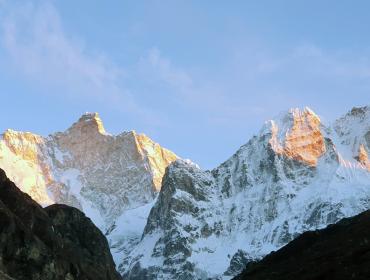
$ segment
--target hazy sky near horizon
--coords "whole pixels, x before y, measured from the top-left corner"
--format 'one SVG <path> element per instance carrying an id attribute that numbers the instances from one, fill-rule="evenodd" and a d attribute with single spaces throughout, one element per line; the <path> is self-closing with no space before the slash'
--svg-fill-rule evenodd
<path id="1" fill-rule="evenodd" d="M 225 160 L 262 127 L 264 121 L 292 107 L 310 106 L 327 124 L 355 106 L 370 105 L 370 28 L 370 1 L 320 0 L 305 1 L 295 0 L 266 1 L 156 0 L 141 1 L 55 0 L 0 0 L 0 86 L 1 106 L 0 131 L 9 128 L 34 132 L 45 135 L 66 129 L 86 111 L 99 112 L 108 132 L 115 134 L 132 129 L 145 134 L 182 157 L 189 158 L 204 168 L 213 168 Z"/>

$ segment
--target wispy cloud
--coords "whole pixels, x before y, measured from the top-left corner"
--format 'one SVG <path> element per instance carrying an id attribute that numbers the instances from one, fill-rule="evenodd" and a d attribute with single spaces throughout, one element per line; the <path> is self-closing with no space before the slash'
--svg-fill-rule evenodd
<path id="1" fill-rule="evenodd" d="M 282 50 L 267 46 L 259 46 L 252 49 L 247 45 L 238 45 L 233 42 L 225 49 L 225 59 L 222 65 L 206 65 L 206 71 L 200 72 L 193 71 L 203 62 L 192 61 L 192 70 L 180 65 L 176 59 L 154 47 L 138 60 L 139 71 L 132 65 L 117 65 L 103 53 L 86 46 L 81 38 L 71 35 L 64 29 L 62 19 L 50 1 L 18 2 L 0 0 L 1 42 L 10 66 L 20 75 L 34 83 L 45 87 L 50 94 L 66 95 L 70 98 L 91 98 L 105 101 L 125 111 L 149 120 L 151 124 L 164 122 L 164 119 L 175 119 L 160 102 L 162 97 L 167 102 L 171 102 L 215 126 L 242 123 L 249 119 L 272 117 L 275 108 L 286 108 L 291 106 L 310 105 L 315 96 L 324 95 L 327 90 L 336 91 L 336 95 L 343 94 L 347 83 L 353 89 L 355 84 L 370 87 L 370 57 L 357 57 L 352 53 L 329 52 L 315 45 L 298 45 Z M 153 100 L 158 103 L 142 105 Z M 141 85 L 146 84 L 146 88 Z"/>
<path id="2" fill-rule="evenodd" d="M 184 90 L 187 88 L 191 87 L 193 83 L 192 79 L 188 73 L 182 69 L 174 65 L 170 59 L 163 56 L 158 48 L 151 48 L 146 56 L 141 58 L 139 63 L 143 71 L 149 73 L 150 77 L 154 78 L 155 80 L 164 82 L 173 87 L 179 90 Z"/>
<path id="3" fill-rule="evenodd" d="M 154 116 L 149 110 L 140 106 L 128 89 L 122 84 L 125 74 L 125 69 L 116 65 L 103 54 L 87 48 L 80 38 L 68 36 L 64 29 L 60 16 L 54 6 L 48 1 L 17 3 L 1 0 L 5 11 L 1 17 L 1 41 L 3 48 L 6 52 L 9 65 L 17 73 L 30 81 L 46 88 L 49 94 L 57 94 L 72 98 L 92 98 L 107 102 L 129 113 L 138 115 L 145 119 L 149 119 L 154 123 Z"/>
<path id="4" fill-rule="evenodd" d="M 264 99 L 265 92 L 253 91 L 249 84 L 239 85 L 238 92 L 233 92 L 231 86 L 235 81 L 226 76 L 221 79 L 210 76 L 198 76 L 191 71 L 178 65 L 168 57 L 162 54 L 158 48 L 152 48 L 147 54 L 140 59 L 139 65 L 143 76 L 155 83 L 161 83 L 169 88 L 167 91 L 169 95 L 178 106 L 184 107 L 187 111 L 200 116 L 203 122 L 213 125 L 228 125 L 238 123 L 259 115 L 259 116 L 266 115 L 266 111 L 268 107 L 264 108 L 260 102 L 254 102 Z M 267 60 L 250 62 L 242 67 L 241 72 L 246 71 L 250 68 L 255 75 L 257 71 L 264 72 L 275 71 L 276 63 L 268 65 Z M 271 102 L 276 104 L 276 101 L 282 100 L 281 95 L 274 92 L 274 94 L 267 94 Z M 255 76 L 258 79 L 260 75 Z"/>
<path id="5" fill-rule="evenodd" d="M 241 123 L 254 122 L 273 117 L 280 110 L 308 105 L 320 109 L 328 106 L 333 107 L 332 99 L 349 95 L 348 90 L 352 90 L 357 86 L 370 87 L 369 77 L 370 73 L 370 58 L 354 54 L 337 51 L 328 51 L 313 44 L 301 44 L 278 51 L 264 47 L 259 50 L 246 47 L 239 47 L 230 57 L 230 61 L 222 66 L 226 69 L 221 70 L 225 75 L 221 76 L 217 73 L 217 69 L 210 71 L 211 75 L 201 77 L 175 63 L 156 48 L 152 49 L 141 61 L 142 69 L 145 69 L 146 77 L 162 82 L 171 88 L 170 93 L 175 102 L 202 117 L 204 121 L 216 126 L 223 125 L 240 127 Z M 336 116 L 336 112 L 329 116 Z M 359 89 L 358 94 L 364 91 Z"/>
<path id="6" fill-rule="evenodd" d="M 68 37 L 64 31 L 58 14 L 52 5 L 45 2 L 36 6 L 29 3 L 25 5 L 20 5 L 13 9 L 7 14 L 3 23 L 3 43 L 6 50 L 10 55 L 12 61 L 18 70 L 28 77 L 39 82 L 51 83 L 64 86 L 71 90 L 78 92 L 74 89 L 77 85 L 79 93 L 101 95 L 105 94 L 102 87 L 108 85 L 113 89 L 107 94 L 116 94 L 116 81 L 119 75 L 120 70 L 101 57 L 88 54 L 86 49 L 82 45 Z"/>
<path id="7" fill-rule="evenodd" d="M 169 88 L 168 91 L 175 102 L 192 110 L 200 109 L 209 113 L 212 111 L 217 111 L 221 113 L 220 107 L 224 107 L 228 104 L 227 95 L 221 92 L 212 86 L 209 80 L 197 77 L 190 71 L 176 64 L 169 58 L 162 54 L 158 48 L 153 48 L 148 51 L 147 55 L 142 57 L 139 63 L 139 67 L 143 76 L 155 83 L 160 83 Z"/>

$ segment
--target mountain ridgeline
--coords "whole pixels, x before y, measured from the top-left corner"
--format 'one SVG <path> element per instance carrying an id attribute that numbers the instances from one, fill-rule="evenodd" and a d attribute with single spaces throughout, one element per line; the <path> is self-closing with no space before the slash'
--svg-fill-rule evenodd
<path id="1" fill-rule="evenodd" d="M 86 114 L 66 132 L 57 133 L 45 138 L 29 133 L 6 131 L 0 142 L 0 166 L 18 186 L 41 204 L 63 203 L 77 207 L 86 213 L 106 235 L 117 267 L 125 279 L 230 279 L 242 272 L 246 265 L 260 259 L 284 246 L 304 232 L 317 230 L 370 209 L 370 161 L 368 155 L 370 148 L 370 106 L 353 109 L 330 125 L 323 124 L 318 116 L 310 109 L 292 109 L 265 123 L 260 132 L 239 149 L 235 154 L 215 169 L 207 171 L 202 170 L 192 162 L 180 159 L 173 153 L 161 147 L 145 136 L 130 132 L 125 132 L 117 136 L 106 134 L 98 114 Z"/>
<path id="2" fill-rule="evenodd" d="M 132 216 L 129 210 L 134 209 L 152 203 L 160 189 L 163 175 L 167 166 L 178 158 L 175 154 L 159 145 L 143 134 L 139 134 L 134 131 L 124 132 L 116 136 L 110 134 L 105 131 L 102 121 L 97 113 L 86 113 L 66 131 L 55 133 L 45 137 L 28 132 L 18 132 L 10 129 L 4 132 L 0 141 L 0 168 L 4 169 L 9 177 L 23 191 L 27 193 L 36 201 L 44 207 L 56 203 L 69 205 L 77 208 L 84 212 L 104 233 L 109 233 L 108 238 L 116 262 L 121 260 L 125 251 L 129 250 L 140 238 L 147 214 L 136 215 L 135 226 L 127 225 L 127 215 Z"/>
<path id="3" fill-rule="evenodd" d="M 303 110 L 294 109 L 282 114 L 272 121 L 266 122 L 260 133 L 243 146 L 229 159 L 214 170 L 204 171 L 192 164 L 180 160 L 169 166 L 163 180 L 161 192 L 149 215 L 141 240 L 125 260 L 122 272 L 124 276 L 130 279 L 228 279 L 240 273 L 247 263 L 262 258 L 271 252 L 277 250 L 304 232 L 323 228 L 344 218 L 358 214 L 370 208 L 370 177 L 367 153 L 370 149 L 370 107 L 353 110 L 338 120 L 331 126 L 325 126 L 314 112 L 307 108 Z"/>

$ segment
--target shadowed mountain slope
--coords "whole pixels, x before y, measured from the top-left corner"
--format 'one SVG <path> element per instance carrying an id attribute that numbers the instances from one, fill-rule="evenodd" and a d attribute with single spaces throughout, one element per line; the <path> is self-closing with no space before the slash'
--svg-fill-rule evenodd
<path id="1" fill-rule="evenodd" d="M 92 222 L 82 212 L 75 208 L 63 205 L 53 205 L 45 209 L 40 206 L 28 195 L 20 191 L 6 176 L 5 172 L 0 168 L 0 279 L 6 279 L 29 280 L 49 279 L 62 280 L 118 280 L 122 278 L 116 271 L 106 238 Z"/>
<path id="2" fill-rule="evenodd" d="M 324 229 L 305 233 L 279 250 L 268 255 L 262 260 L 258 262 L 250 263 L 240 276 L 233 279 L 236 280 L 288 280 L 292 279 L 309 280 L 319 280 L 334 279 L 338 280 L 357 279 L 370 279 L 370 211 L 365 212 L 352 218 L 347 218 L 342 220 L 335 225 L 331 225 Z"/>

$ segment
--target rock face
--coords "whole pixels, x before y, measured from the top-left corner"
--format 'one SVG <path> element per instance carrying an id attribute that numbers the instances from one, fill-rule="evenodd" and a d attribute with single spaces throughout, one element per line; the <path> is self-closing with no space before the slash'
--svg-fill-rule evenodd
<path id="1" fill-rule="evenodd" d="M 69 204 L 88 212 L 88 208 L 94 208 L 103 220 L 110 222 L 120 216 L 125 209 L 135 208 L 151 201 L 160 189 L 162 178 L 166 167 L 177 158 L 175 154 L 161 147 L 144 135 L 139 135 L 133 131 L 114 136 L 107 134 L 97 113 L 88 113 L 83 116 L 65 132 L 53 134 L 46 138 L 27 132 L 26 133 L 7 130 L 3 135 L 0 145 L 0 165 L 17 184 L 24 191 L 41 204 L 64 203 Z"/>
<path id="2" fill-rule="evenodd" d="M 370 132 L 370 107 L 355 108 L 329 126 L 325 126 L 314 112 L 307 108 L 303 110 L 293 109 L 266 123 L 258 134 L 236 152 L 233 156 L 218 167 L 210 171 L 204 171 L 189 161 L 177 160 L 174 154 L 162 148 L 144 135 L 128 132 L 115 136 L 107 135 L 97 114 L 86 114 L 68 130 L 45 138 L 28 133 L 6 131 L 0 144 L 0 166 L 28 193 L 45 206 L 55 202 L 71 205 L 83 210 L 107 235 L 112 253 L 120 272 L 126 279 L 230 279 L 241 272 L 245 265 L 281 248 L 304 232 L 323 228 L 344 218 L 356 215 L 370 208 L 370 174 L 369 170 Z M 60 213 L 51 206 L 44 210 L 55 225 L 66 223 L 69 231 L 82 234 L 84 230 L 67 221 L 78 221 L 81 217 L 67 211 Z M 92 258 L 99 252 L 91 251 L 87 257 Z M 60 227 L 58 235 L 68 237 Z M 71 238 L 68 242 L 75 244 L 82 242 Z"/>
<path id="3" fill-rule="evenodd" d="M 124 243 L 125 236 L 129 234 L 129 243 L 135 243 L 140 237 L 145 224 L 132 230 L 122 229 L 120 225 L 125 226 L 134 218 L 128 216 L 130 209 L 151 205 L 161 187 L 162 179 L 166 167 L 177 158 L 175 154 L 162 147 L 143 134 L 138 134 L 134 131 L 125 132 L 115 136 L 107 134 L 97 113 L 86 113 L 66 131 L 53 134 L 48 137 L 43 137 L 27 132 L 19 132 L 8 130 L 3 134 L 0 143 L 0 168 L 4 169 L 11 180 L 17 184 L 21 190 L 27 193 L 36 201 L 44 206 L 56 203 L 66 204 L 82 210 L 103 232 L 107 234 L 116 257 L 121 259 L 121 253 L 123 249 L 128 250 L 129 246 Z M 146 218 L 141 214 L 135 224 L 142 224 L 141 220 Z"/>
<path id="4" fill-rule="evenodd" d="M 321 131 L 321 123 L 319 117 L 313 112 L 307 108 L 302 112 L 298 109 L 291 110 L 290 114 L 285 115 L 280 121 L 280 124 L 273 121 L 270 122 L 272 136 L 269 142 L 272 148 L 276 153 L 284 156 L 307 164 L 307 165 L 316 166 L 320 157 L 325 153 L 326 149 L 323 133 Z M 283 145 L 281 142 L 283 139 Z"/>
<path id="5" fill-rule="evenodd" d="M 44 209 L 40 206 L 27 195 L 19 190 L 6 176 L 4 171 L 0 169 L 0 279 L 32 280 L 48 279 L 75 280 L 117 280 L 122 278 L 116 271 L 106 238 L 82 212 L 75 208 L 63 205 L 54 205 Z"/>
<path id="6" fill-rule="evenodd" d="M 239 273 L 248 262 L 260 259 L 272 251 L 277 250 L 304 232 L 323 228 L 345 217 L 353 216 L 370 208 L 370 173 L 358 153 L 362 144 L 365 151 L 370 150 L 370 108 L 366 107 L 353 110 L 330 126 L 323 125 L 318 117 L 308 108 L 303 110 L 293 109 L 279 116 L 276 120 L 267 122 L 258 134 L 242 147 L 228 160 L 212 171 L 203 171 L 193 164 L 180 160 L 169 166 L 163 180 L 161 191 L 149 215 L 141 240 L 124 259 L 119 271 L 129 279 L 229 279 Z"/>
<path id="7" fill-rule="evenodd" d="M 242 274 L 235 278 L 235 280 L 291 280 L 295 279 L 310 280 L 328 280 L 335 279 L 342 280 L 353 279 L 364 280 L 370 278 L 370 211 L 366 211 L 358 216 L 344 219 L 339 222 L 324 229 L 305 233 L 276 252 L 270 254 L 260 261 L 255 263 L 250 263 Z"/>

